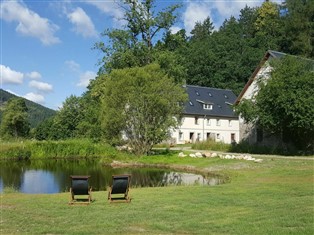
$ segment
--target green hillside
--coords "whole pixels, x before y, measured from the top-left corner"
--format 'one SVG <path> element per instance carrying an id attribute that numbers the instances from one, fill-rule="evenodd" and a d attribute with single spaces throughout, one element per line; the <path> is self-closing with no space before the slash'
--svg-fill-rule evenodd
<path id="1" fill-rule="evenodd" d="M 55 115 L 56 111 L 43 106 L 34 102 L 24 99 L 27 107 L 28 107 L 29 119 L 30 124 L 32 129 L 33 128 L 35 127 L 44 120 Z M 6 91 L 2 89 L 0 89 L 0 121 L 2 118 L 2 114 L 5 106 L 8 100 L 17 96 Z"/>

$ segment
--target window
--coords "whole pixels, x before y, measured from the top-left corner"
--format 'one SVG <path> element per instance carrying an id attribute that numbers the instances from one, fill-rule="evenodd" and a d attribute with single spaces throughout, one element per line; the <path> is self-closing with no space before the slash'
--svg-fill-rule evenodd
<path id="1" fill-rule="evenodd" d="M 211 121 L 208 117 L 207 119 L 207 126 L 210 126 L 211 125 Z"/>
<path id="2" fill-rule="evenodd" d="M 212 95 L 209 91 L 208 95 L 211 97 L 212 97 Z"/>
<path id="3" fill-rule="evenodd" d="M 216 120 L 216 125 L 219 126 L 221 125 L 221 120 L 219 119 Z"/>
<path id="4" fill-rule="evenodd" d="M 195 125 L 199 125 L 199 121 L 198 117 L 195 117 Z"/>
<path id="5" fill-rule="evenodd" d="M 217 139 L 220 140 L 220 135 L 221 134 L 217 133 Z"/>
<path id="6" fill-rule="evenodd" d="M 193 104 L 190 100 L 189 102 L 190 106 L 193 106 Z"/>
<path id="7" fill-rule="evenodd" d="M 229 127 L 232 127 L 232 120 L 229 120 Z"/>
<path id="8" fill-rule="evenodd" d="M 196 95 L 199 96 L 200 95 L 198 91 L 195 91 Z"/>
<path id="9" fill-rule="evenodd" d="M 212 104 L 203 104 L 203 108 L 208 110 L 212 110 Z"/>
<path id="10" fill-rule="evenodd" d="M 183 132 L 179 132 L 179 139 L 180 141 L 184 140 L 184 137 Z"/>

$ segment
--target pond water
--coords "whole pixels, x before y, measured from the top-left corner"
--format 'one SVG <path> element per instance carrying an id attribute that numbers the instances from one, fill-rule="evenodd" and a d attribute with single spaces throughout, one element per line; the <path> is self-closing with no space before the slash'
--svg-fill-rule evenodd
<path id="1" fill-rule="evenodd" d="M 0 162 L 0 192 L 3 192 L 4 188 L 9 187 L 23 193 L 42 194 L 49 194 L 69 191 L 70 185 L 70 175 L 91 175 L 89 182 L 94 191 L 106 190 L 110 185 L 113 174 L 131 174 L 131 187 L 152 187 L 172 185 L 189 185 L 193 184 L 208 185 L 215 185 L 223 183 L 223 178 L 215 175 L 205 176 L 196 174 L 181 172 L 177 172 L 169 170 L 150 168 L 113 168 L 109 166 L 103 166 L 99 164 L 98 160 L 51 160 L 37 161 L 10 161 Z"/>

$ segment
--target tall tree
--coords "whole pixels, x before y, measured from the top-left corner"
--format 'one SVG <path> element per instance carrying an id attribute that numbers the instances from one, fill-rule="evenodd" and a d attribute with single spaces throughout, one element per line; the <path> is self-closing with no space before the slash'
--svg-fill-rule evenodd
<path id="1" fill-rule="evenodd" d="M 183 103 L 186 99 L 186 95 L 184 90 L 181 86 L 174 83 L 172 79 L 165 75 L 157 64 L 152 64 L 144 67 L 140 67 L 117 70 L 113 70 L 109 75 L 105 75 L 102 99 L 102 123 L 104 132 L 106 139 L 112 143 L 119 141 L 124 135 L 133 151 L 137 154 L 147 154 L 151 149 L 153 145 L 161 142 L 169 137 L 169 130 L 176 126 L 177 122 L 174 117 L 178 118 L 183 108 Z"/>
<path id="2" fill-rule="evenodd" d="M 310 58 L 314 58 L 314 1 L 308 0 L 286 0 L 285 6 L 282 6 L 282 16 L 283 26 L 285 33 L 281 39 L 281 49 L 287 53 L 294 55 L 298 55 Z"/>
<path id="3" fill-rule="evenodd" d="M 278 4 L 269 1 L 265 1 L 257 10 L 257 14 L 255 24 L 255 31 L 256 29 L 255 37 L 259 39 L 257 40 L 261 43 L 265 45 L 265 50 L 278 50 L 279 48 L 278 43 L 280 35 L 282 35 L 282 29 L 280 21 L 280 9 Z"/>
<path id="4" fill-rule="evenodd" d="M 181 5 L 172 5 L 159 12 L 154 12 L 154 0 L 146 0 L 142 1 L 138 0 L 125 0 L 120 2 L 120 7 L 122 7 L 124 11 L 125 29 L 120 29 L 106 30 L 102 35 L 108 37 L 110 41 L 109 45 L 105 45 L 104 42 L 99 42 L 95 44 L 95 48 L 100 50 L 105 53 L 100 71 L 100 73 L 110 72 L 113 69 L 124 68 L 138 66 L 144 66 L 153 62 L 153 52 L 154 54 L 153 46 L 157 39 L 164 30 L 168 30 L 175 22 L 177 17 L 175 14 L 176 9 Z"/>
<path id="5" fill-rule="evenodd" d="M 2 137 L 12 137 L 16 138 L 21 137 L 27 137 L 29 133 L 30 129 L 30 124 L 28 118 L 27 107 L 24 100 L 21 98 L 11 98 L 6 105 L 5 108 L 2 119 L 0 128 Z"/>
<path id="6" fill-rule="evenodd" d="M 72 138 L 77 136 L 77 128 L 82 119 L 82 110 L 80 100 L 82 98 L 72 95 L 71 96 L 67 98 L 63 104 L 62 108 L 59 110 L 54 119 L 54 129 L 58 132 L 56 133 L 55 134 L 55 138 L 59 139 Z"/>
<path id="7" fill-rule="evenodd" d="M 194 27 L 191 32 L 191 40 L 200 40 L 208 38 L 213 32 L 214 28 L 213 24 L 210 18 L 211 17 L 207 17 L 203 22 L 196 22 L 195 26 Z"/>

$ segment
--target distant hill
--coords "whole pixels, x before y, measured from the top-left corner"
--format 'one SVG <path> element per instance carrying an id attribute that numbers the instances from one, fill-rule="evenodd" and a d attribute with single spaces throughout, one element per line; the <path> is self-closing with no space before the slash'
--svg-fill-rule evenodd
<path id="1" fill-rule="evenodd" d="M 31 127 L 32 128 L 37 127 L 40 123 L 46 119 L 55 115 L 57 111 L 48 108 L 24 98 L 26 105 L 28 109 L 29 116 L 29 120 Z M 2 89 L 0 89 L 0 120 L 2 119 L 2 115 L 4 108 L 6 104 L 9 99 L 19 97 Z"/>

